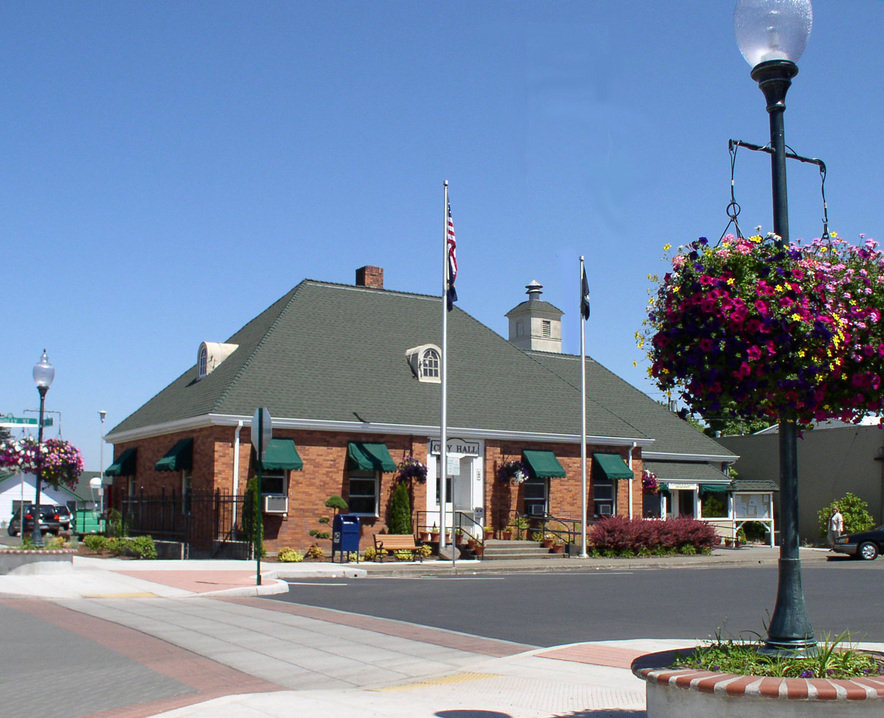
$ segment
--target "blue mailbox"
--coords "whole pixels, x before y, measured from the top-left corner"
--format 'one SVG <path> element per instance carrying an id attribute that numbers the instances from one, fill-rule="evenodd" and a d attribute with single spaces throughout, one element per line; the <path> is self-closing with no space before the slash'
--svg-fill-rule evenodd
<path id="1" fill-rule="evenodd" d="M 332 562 L 336 551 L 340 553 L 340 562 L 344 562 L 344 553 L 348 553 L 347 560 L 349 560 L 349 552 L 356 552 L 357 564 L 361 530 L 360 517 L 355 514 L 345 514 L 339 513 L 334 516 L 332 530 Z"/>

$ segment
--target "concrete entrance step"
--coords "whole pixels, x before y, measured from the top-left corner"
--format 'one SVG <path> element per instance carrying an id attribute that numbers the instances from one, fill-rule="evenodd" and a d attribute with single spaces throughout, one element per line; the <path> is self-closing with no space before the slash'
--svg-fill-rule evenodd
<path id="1" fill-rule="evenodd" d="M 484 560 L 509 560 L 531 558 L 560 558 L 563 554 L 554 554 L 534 541 L 516 540 L 486 540 L 485 545 Z"/>

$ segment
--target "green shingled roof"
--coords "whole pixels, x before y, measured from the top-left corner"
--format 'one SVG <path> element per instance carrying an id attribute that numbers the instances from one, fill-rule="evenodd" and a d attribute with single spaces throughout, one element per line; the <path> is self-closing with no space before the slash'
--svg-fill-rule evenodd
<path id="1" fill-rule="evenodd" d="M 404 355 L 409 348 L 428 343 L 441 345 L 440 299 L 436 297 L 305 280 L 227 340 L 239 347 L 207 376 L 197 382 L 195 365 L 119 424 L 111 434 L 148 429 L 154 425 L 211 414 L 249 417 L 262 405 L 276 418 L 430 426 L 439 425 L 441 385 L 417 381 Z M 525 433 L 579 434 L 579 387 L 516 347 L 457 307 L 448 316 L 449 355 L 448 414 L 450 427 Z M 653 436 L 623 418 L 616 401 L 591 400 L 587 408 L 587 432 L 592 435 L 643 440 Z"/>
<path id="2" fill-rule="evenodd" d="M 654 444 L 644 450 L 644 454 L 666 454 L 722 457 L 722 461 L 736 460 L 736 455 L 622 379 L 587 356 L 586 364 L 587 376 L 586 382 L 588 402 L 596 402 L 608 407 L 635 427 L 634 431 L 655 438 Z M 535 352 L 529 352 L 530 356 L 580 390 L 580 356 Z"/>

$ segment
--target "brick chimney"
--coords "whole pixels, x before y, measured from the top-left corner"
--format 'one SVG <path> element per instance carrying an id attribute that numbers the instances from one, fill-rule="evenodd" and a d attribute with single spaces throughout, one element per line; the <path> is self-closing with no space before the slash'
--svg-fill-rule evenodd
<path id="1" fill-rule="evenodd" d="M 356 270 L 355 281 L 356 286 L 361 286 L 371 288 L 380 289 L 384 289 L 383 274 L 383 268 L 372 266 L 365 266 Z"/>

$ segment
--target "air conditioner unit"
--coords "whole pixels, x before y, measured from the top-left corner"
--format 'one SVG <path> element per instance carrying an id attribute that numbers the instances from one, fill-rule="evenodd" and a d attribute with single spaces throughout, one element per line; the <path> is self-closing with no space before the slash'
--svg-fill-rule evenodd
<path id="1" fill-rule="evenodd" d="M 599 515 L 613 515 L 613 509 L 612 505 L 608 504 L 599 504 L 597 510 Z"/>
<path id="2" fill-rule="evenodd" d="M 544 505 L 540 504 L 530 504 L 530 516 L 542 516 L 546 513 Z"/>
<path id="3" fill-rule="evenodd" d="M 288 511 L 288 497 L 283 495 L 266 495 L 263 497 L 264 501 L 263 513 L 278 514 L 286 514 Z"/>

